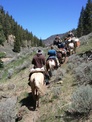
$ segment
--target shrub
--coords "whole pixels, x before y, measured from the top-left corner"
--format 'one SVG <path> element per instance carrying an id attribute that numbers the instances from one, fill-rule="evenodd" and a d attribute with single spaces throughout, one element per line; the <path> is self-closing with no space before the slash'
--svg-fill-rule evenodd
<path id="1" fill-rule="evenodd" d="M 14 69 L 10 68 L 12 69 L 8 69 L 8 78 L 11 79 L 11 78 L 14 73 Z"/>
<path id="2" fill-rule="evenodd" d="M 4 61 L 0 60 L 0 68 L 3 68 L 4 66 L 3 62 Z"/>
<path id="3" fill-rule="evenodd" d="M 2 58 L 6 57 L 6 53 L 2 52 L 0 52 L 0 69 L 1 68 L 5 67 L 4 66 L 4 64 L 2 60 L 1 59 Z"/>
<path id="4" fill-rule="evenodd" d="M 85 84 L 89 84 L 90 83 L 91 85 L 92 81 L 92 62 L 87 63 L 89 64 L 85 63 L 83 63 L 79 66 L 77 68 L 76 67 L 74 71 L 75 73 L 75 81 L 79 82 L 77 83 L 79 84 L 83 84 L 81 85 Z"/>
<path id="5" fill-rule="evenodd" d="M 20 71 L 25 69 L 29 67 L 30 65 L 30 61 L 24 61 L 23 64 L 22 64 L 18 66 L 17 65 L 15 69 L 16 73 L 17 73 L 21 72 Z"/>
<path id="6" fill-rule="evenodd" d="M 2 58 L 6 57 L 6 53 L 4 52 L 0 52 L 0 58 Z"/>
<path id="7" fill-rule="evenodd" d="M 61 94 L 61 87 L 56 87 L 58 88 L 53 88 L 52 90 L 53 96 L 52 94 L 52 99 L 59 99 L 59 95 Z"/>
<path id="8" fill-rule="evenodd" d="M 92 109 L 92 89 L 89 85 L 85 86 L 84 85 L 80 86 L 73 94 L 72 97 L 71 101 L 72 99 L 72 102 L 69 108 L 69 112 L 70 110 L 72 114 L 73 112 L 73 114 L 76 113 L 84 114 L 85 112 L 86 114 L 89 113 Z"/>

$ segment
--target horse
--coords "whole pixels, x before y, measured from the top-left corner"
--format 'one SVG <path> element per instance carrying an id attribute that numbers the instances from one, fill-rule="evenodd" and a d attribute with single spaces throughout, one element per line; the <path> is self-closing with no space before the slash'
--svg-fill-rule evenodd
<path id="1" fill-rule="evenodd" d="M 56 63 L 54 59 L 50 58 L 46 61 L 46 70 L 50 76 L 51 78 L 52 76 L 52 71 L 56 69 Z"/>
<path id="2" fill-rule="evenodd" d="M 76 54 L 76 48 L 80 46 L 80 42 L 79 38 L 75 37 L 74 39 L 73 37 L 74 43 L 74 50 Z"/>
<path id="3" fill-rule="evenodd" d="M 57 51 L 57 57 L 59 61 L 60 64 L 63 64 L 65 62 L 67 54 L 66 56 L 66 50 L 64 49 L 60 49 L 58 50 Z"/>
<path id="4" fill-rule="evenodd" d="M 66 47 L 67 51 L 67 56 L 69 56 L 75 53 L 75 42 L 73 38 L 69 38 L 67 41 Z"/>
<path id="5" fill-rule="evenodd" d="M 76 53 L 76 48 L 80 46 L 80 41 L 77 37 L 73 37 L 69 39 L 73 42 L 71 42 L 67 43 L 70 45 L 68 45 L 70 52 L 70 54 Z"/>
<path id="6" fill-rule="evenodd" d="M 39 107 L 39 99 L 42 95 L 46 94 L 45 93 L 46 88 L 45 90 L 46 87 L 44 81 L 44 74 L 41 72 L 35 72 L 31 74 L 29 83 L 30 83 L 31 88 L 32 92 L 33 99 L 35 104 L 34 105 L 33 107 L 35 111 L 36 107 Z"/>
<path id="7" fill-rule="evenodd" d="M 74 42 L 73 41 L 68 44 L 69 53 L 70 55 L 74 54 Z"/>

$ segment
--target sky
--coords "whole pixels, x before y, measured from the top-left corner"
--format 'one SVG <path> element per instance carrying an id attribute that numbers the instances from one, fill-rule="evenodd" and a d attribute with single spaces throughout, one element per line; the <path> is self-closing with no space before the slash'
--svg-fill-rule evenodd
<path id="1" fill-rule="evenodd" d="M 21 26 L 24 28 L 22 29 L 26 29 L 38 38 L 41 39 L 46 39 L 51 36 L 57 34 L 62 34 L 67 32 L 73 29 L 75 29 L 77 28 L 80 15 L 80 13 L 83 6 L 85 8 L 86 5 L 88 0 L 0 0 L 0 5 L 2 5 L 5 11 L 9 13 L 10 17 L 12 14 L 13 19 Z"/>

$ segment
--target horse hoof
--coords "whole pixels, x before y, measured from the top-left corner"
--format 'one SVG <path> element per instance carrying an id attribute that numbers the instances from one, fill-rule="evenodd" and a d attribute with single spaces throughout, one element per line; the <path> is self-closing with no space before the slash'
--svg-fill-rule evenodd
<path id="1" fill-rule="evenodd" d="M 36 107 L 33 107 L 33 111 L 37 110 L 36 109 Z"/>
<path id="2" fill-rule="evenodd" d="M 38 106 L 37 104 L 37 108 L 40 108 L 39 104 Z"/>

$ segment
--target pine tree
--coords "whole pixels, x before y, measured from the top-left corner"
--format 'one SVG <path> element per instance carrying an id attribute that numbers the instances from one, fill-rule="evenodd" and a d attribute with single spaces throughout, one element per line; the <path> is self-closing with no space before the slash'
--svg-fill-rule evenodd
<path id="1" fill-rule="evenodd" d="M 0 41 L 1 45 L 3 41 L 3 38 L 2 38 L 4 35 L 6 40 L 7 38 L 10 34 L 14 35 L 16 40 L 14 44 L 14 51 L 18 51 L 19 53 L 20 47 L 21 46 L 22 46 L 24 41 L 30 42 L 29 45 L 30 46 L 37 46 L 40 41 L 37 37 L 32 34 L 32 32 L 28 32 L 27 28 L 25 31 L 22 27 L 23 26 L 18 25 L 18 23 L 12 18 L 13 17 L 9 15 L 7 11 L 6 13 L 1 5 L 0 7 L 0 24 L 2 27 L 2 32 L 0 32 L 1 35 L 0 36 L 1 40 Z M 17 45 L 19 46 L 18 50 L 16 46 Z"/>
<path id="2" fill-rule="evenodd" d="M 85 10 L 84 15 L 84 24 L 83 22 L 84 26 L 83 24 L 84 29 L 84 33 L 83 34 L 85 35 L 90 33 L 91 31 L 92 33 L 92 0 L 88 0 Z"/>
<path id="3" fill-rule="evenodd" d="M 1 24 L 0 27 L 0 45 L 4 45 L 3 44 L 5 41 L 6 40 L 4 34 Z"/>
<path id="4" fill-rule="evenodd" d="M 20 51 L 20 42 L 18 36 L 15 38 L 14 47 L 13 51 L 19 53 Z"/>
<path id="5" fill-rule="evenodd" d="M 6 39 L 8 39 L 8 35 L 12 34 L 10 32 L 11 28 L 10 19 L 8 12 L 7 12 L 5 16 L 3 27 L 4 33 L 6 37 Z"/>
<path id="6" fill-rule="evenodd" d="M 16 26 L 16 30 L 15 37 L 14 47 L 13 51 L 16 52 L 18 52 L 19 54 L 20 50 L 20 34 L 18 30 L 18 26 Z"/>
<path id="7" fill-rule="evenodd" d="M 83 28 L 84 30 L 83 26 L 84 20 L 83 22 L 84 18 L 84 8 L 83 6 L 81 11 L 79 20 L 78 25 L 77 32 L 77 36 L 80 37 L 83 35 Z"/>
<path id="8" fill-rule="evenodd" d="M 86 5 L 86 6 L 84 10 L 83 6 L 81 11 L 79 20 L 77 30 L 77 36 L 80 37 L 80 36 L 90 34 L 88 33 L 92 32 L 92 0 L 88 0 L 87 4 Z"/>

